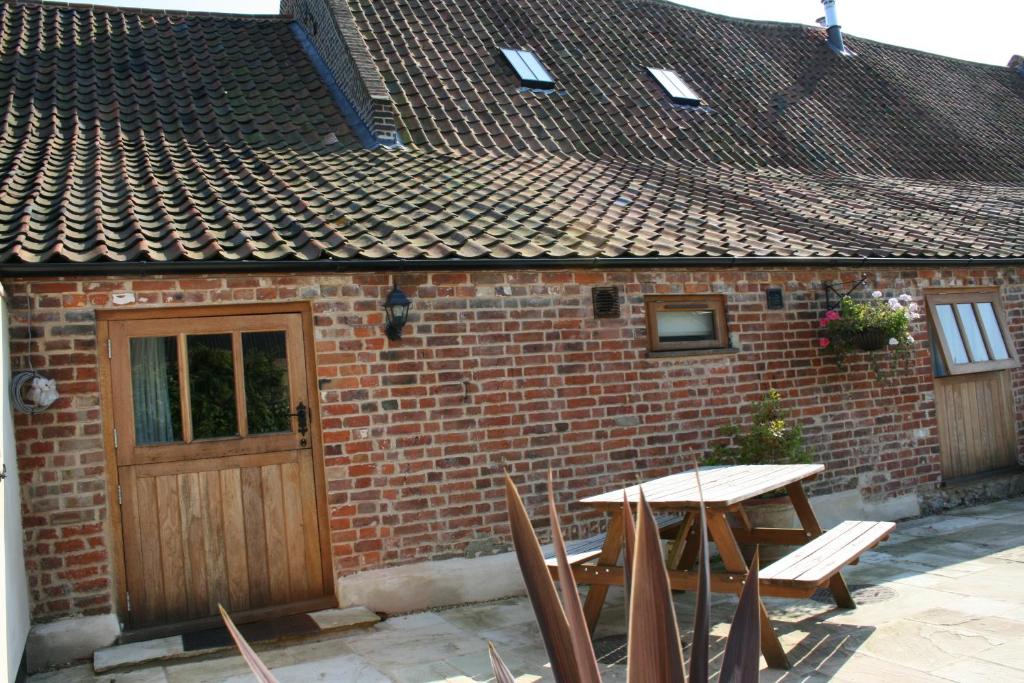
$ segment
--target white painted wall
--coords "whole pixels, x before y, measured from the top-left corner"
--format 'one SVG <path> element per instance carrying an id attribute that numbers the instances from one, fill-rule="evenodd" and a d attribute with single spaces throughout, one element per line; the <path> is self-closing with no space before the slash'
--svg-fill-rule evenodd
<path id="1" fill-rule="evenodd" d="M 0 284 L 0 431 L 2 438 L 0 453 L 0 467 L 6 465 L 7 478 L 0 484 L 0 513 L 3 521 L 0 536 L 0 611 L 3 621 L 0 625 L 0 681 L 14 681 L 24 652 L 29 625 L 28 590 L 24 564 L 19 487 L 17 469 L 12 409 L 9 390 L 11 377 L 7 303 L 3 288 Z"/>

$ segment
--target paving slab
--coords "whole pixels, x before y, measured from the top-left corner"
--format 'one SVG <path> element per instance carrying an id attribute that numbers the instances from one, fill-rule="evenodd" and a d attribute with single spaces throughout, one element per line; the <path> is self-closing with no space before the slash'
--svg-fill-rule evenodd
<path id="1" fill-rule="evenodd" d="M 1017 681 L 1023 680 L 1019 669 L 1014 669 L 990 662 L 973 660 L 961 660 L 945 667 L 935 670 L 933 674 L 943 680 L 958 683 L 987 683 Z"/>
<path id="2" fill-rule="evenodd" d="M 1002 645 L 980 652 L 977 658 L 1015 670 L 1017 672 L 1009 676 L 1009 680 L 1017 679 L 1024 680 L 1024 637 L 1011 639 Z"/>
<path id="3" fill-rule="evenodd" d="M 139 642 L 123 644 L 97 650 L 93 657 L 93 666 L 96 671 L 101 673 L 117 668 L 165 660 L 180 656 L 185 652 L 181 635 Z"/>
<path id="4" fill-rule="evenodd" d="M 762 664 L 761 683 L 838 681 L 842 683 L 939 683 L 983 681 L 1024 682 L 1024 514 L 1024 499 L 1016 499 L 908 522 L 886 543 L 844 572 L 850 586 L 867 596 L 855 610 L 840 609 L 827 600 L 766 599 L 767 608 L 794 665 L 791 671 L 769 670 Z M 546 683 L 554 680 L 528 598 L 518 598 L 388 618 L 363 630 L 340 632 L 312 641 L 260 644 L 255 649 L 281 681 L 342 681 L 414 683 L 470 683 L 491 680 L 486 643 L 492 640 L 520 683 Z M 30 677 L 29 683 L 239 683 L 253 680 L 240 656 L 230 649 L 199 661 L 165 661 L 135 668 L 122 663 L 113 673 L 97 674 L 88 665 Z M 711 606 L 713 667 L 719 664 L 737 602 L 734 595 L 714 595 Z M 615 637 L 627 630 L 622 590 L 612 588 L 595 637 Z M 684 641 L 689 641 L 695 596 L 678 592 L 673 598 Z M 624 683 L 627 668 L 620 662 L 601 665 L 604 683 Z M 322 626 L 343 628 L 352 615 L 332 611 L 316 617 Z"/>
<path id="5" fill-rule="evenodd" d="M 182 635 L 122 644 L 96 650 L 93 656 L 93 669 L 98 673 L 147 665 L 179 659 L 191 659 L 208 656 L 213 653 L 234 651 L 234 644 L 217 645 L 212 647 L 186 649 Z M 320 634 L 330 633 L 371 626 L 380 621 L 380 616 L 364 607 L 321 610 L 307 614 L 319 629 Z M 287 634 L 276 638 L 267 639 L 262 642 L 269 642 L 288 639 Z"/>
<path id="6" fill-rule="evenodd" d="M 280 683 L 307 683 L 314 681 L 325 683 L 391 683 L 391 679 L 362 658 L 352 654 L 346 654 L 322 660 L 306 662 L 276 668 L 272 671 Z M 224 679 L 223 683 L 253 683 L 253 674 L 246 673 Z"/>

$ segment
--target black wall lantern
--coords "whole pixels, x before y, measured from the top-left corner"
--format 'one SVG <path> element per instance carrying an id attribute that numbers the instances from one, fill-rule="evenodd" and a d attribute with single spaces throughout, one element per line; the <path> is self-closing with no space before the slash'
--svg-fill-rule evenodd
<path id="1" fill-rule="evenodd" d="M 394 284 L 385 301 L 384 306 L 386 317 L 386 336 L 391 340 L 397 340 L 401 338 L 401 331 L 408 319 L 408 313 L 411 306 L 411 300 Z"/>

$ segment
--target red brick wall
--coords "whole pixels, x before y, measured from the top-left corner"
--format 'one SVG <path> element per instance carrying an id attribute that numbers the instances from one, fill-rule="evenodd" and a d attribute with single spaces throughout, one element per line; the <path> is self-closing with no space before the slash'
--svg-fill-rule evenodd
<path id="1" fill-rule="evenodd" d="M 915 325 L 918 348 L 912 367 L 889 385 L 877 383 L 866 362 L 855 362 L 843 373 L 817 349 L 817 321 L 823 310 L 822 280 L 856 279 L 860 273 L 833 270 L 767 269 L 759 271 L 689 269 L 622 271 L 569 270 L 405 273 L 399 283 L 413 300 L 412 321 L 400 342 L 384 338 L 381 304 L 392 282 L 388 274 L 354 274 L 10 280 L 15 368 L 28 364 L 27 299 L 33 299 L 33 366 L 58 380 L 62 397 L 53 409 L 33 417 L 18 415 L 17 434 L 25 511 L 26 553 L 36 620 L 111 611 L 113 583 L 97 378 L 96 308 L 114 308 L 114 293 L 134 292 L 136 307 L 304 300 L 313 301 L 334 563 L 337 573 L 503 549 L 507 542 L 500 475 L 505 466 L 513 471 L 540 519 L 544 474 L 551 466 L 564 509 L 577 497 L 682 467 L 693 453 L 702 453 L 720 425 L 743 416 L 746 405 L 772 386 L 781 391 L 827 471 L 812 493 L 857 489 L 867 498 L 894 496 L 936 486 L 940 470 L 925 320 Z M 646 352 L 643 294 L 726 292 L 730 331 L 739 353 L 653 358 Z M 1024 340 L 1024 291 L 1019 270 L 884 270 L 869 274 L 875 288 L 912 294 L 922 304 L 921 287 L 1001 284 L 1014 338 Z M 619 284 L 624 294 L 620 319 L 594 319 L 589 289 L 600 284 Z M 764 289 L 783 287 L 786 310 L 766 311 Z M 1019 407 L 1024 403 L 1021 373 L 1014 382 Z M 576 524 L 594 524 L 579 515 Z"/>

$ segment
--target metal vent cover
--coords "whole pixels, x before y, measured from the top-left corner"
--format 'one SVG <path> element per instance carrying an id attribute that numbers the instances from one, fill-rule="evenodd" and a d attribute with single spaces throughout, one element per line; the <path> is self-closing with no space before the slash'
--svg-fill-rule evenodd
<path id="1" fill-rule="evenodd" d="M 613 286 L 592 287 L 592 298 L 594 314 L 596 318 L 616 318 L 620 317 L 620 311 L 618 287 Z"/>

